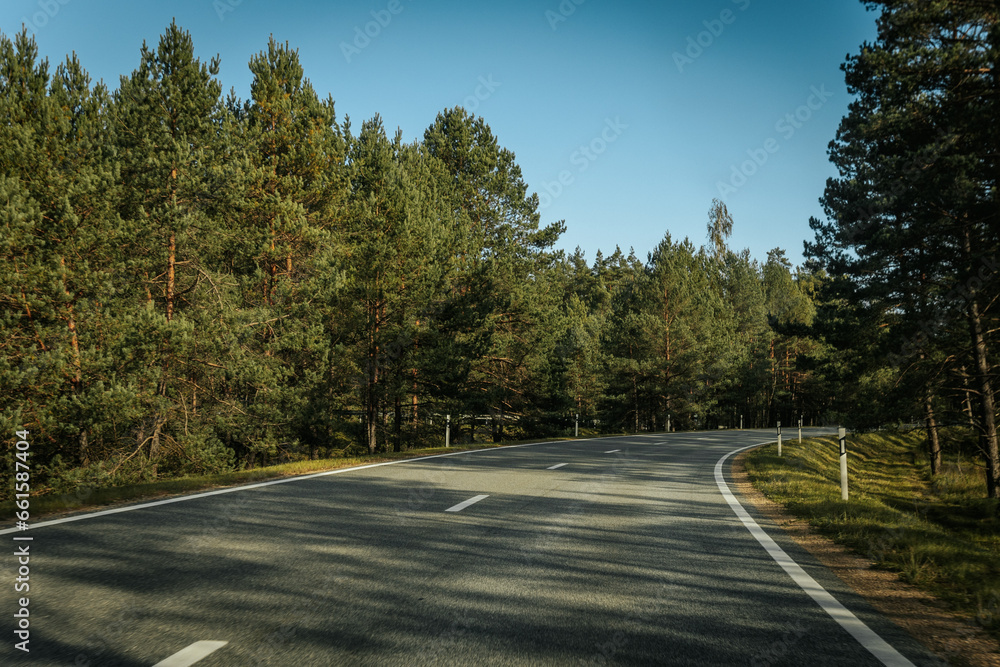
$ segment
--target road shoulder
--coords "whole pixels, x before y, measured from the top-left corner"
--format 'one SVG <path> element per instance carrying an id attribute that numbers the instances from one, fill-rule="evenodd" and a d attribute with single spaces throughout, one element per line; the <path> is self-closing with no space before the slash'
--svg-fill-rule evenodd
<path id="1" fill-rule="evenodd" d="M 734 488 L 741 498 L 783 530 L 787 536 L 812 555 L 873 607 L 904 629 L 923 645 L 952 664 L 974 667 L 1000 667 L 1000 646 L 971 620 L 949 611 L 944 604 L 932 596 L 900 580 L 895 573 L 873 569 L 871 561 L 855 555 L 827 538 L 812 531 L 807 522 L 786 512 L 783 507 L 768 499 L 750 483 L 744 465 L 745 451 L 733 458 L 730 473 Z"/>

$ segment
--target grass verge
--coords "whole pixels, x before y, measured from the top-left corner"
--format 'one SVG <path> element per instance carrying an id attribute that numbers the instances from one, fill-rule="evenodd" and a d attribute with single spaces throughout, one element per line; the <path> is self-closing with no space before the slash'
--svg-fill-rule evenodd
<path id="1" fill-rule="evenodd" d="M 36 521 L 46 516 L 95 508 L 127 502 L 159 498 L 280 478 L 383 462 L 447 453 L 478 450 L 527 443 L 569 440 L 573 438 L 551 438 L 506 442 L 406 450 L 398 453 L 390 452 L 364 456 L 297 461 L 278 465 L 211 475 L 185 477 L 131 485 L 102 488 L 82 487 L 72 493 L 35 496 L 31 498 L 31 519 Z M 14 500 L 0 502 L 0 517 L 13 517 L 15 510 Z"/>
<path id="2" fill-rule="evenodd" d="M 960 448 L 947 456 L 943 471 L 932 480 L 923 447 L 923 432 L 881 433 L 848 436 L 850 500 L 841 501 L 838 447 L 834 437 L 785 442 L 781 459 L 774 444 L 754 450 L 745 458 L 749 480 L 770 499 L 784 505 L 789 512 L 804 519 L 820 532 L 871 560 L 875 567 L 895 571 L 904 580 L 947 602 L 954 610 L 970 615 L 993 636 L 1000 639 L 1000 525 L 996 501 L 986 500 L 983 472 Z"/>

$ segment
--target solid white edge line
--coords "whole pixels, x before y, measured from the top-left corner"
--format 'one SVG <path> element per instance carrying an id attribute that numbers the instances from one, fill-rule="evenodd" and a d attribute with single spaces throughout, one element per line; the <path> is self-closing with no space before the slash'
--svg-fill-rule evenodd
<path id="1" fill-rule="evenodd" d="M 459 512 L 472 505 L 488 497 L 488 495 L 478 495 L 453 506 L 445 510 L 447 512 Z"/>
<path id="2" fill-rule="evenodd" d="M 567 463 L 560 463 L 547 468 L 547 470 L 554 470 L 562 467 L 568 465 Z"/>
<path id="3" fill-rule="evenodd" d="M 159 662 L 152 667 L 188 667 L 226 645 L 228 641 L 215 641 L 203 640 L 195 643 Z"/>
<path id="4" fill-rule="evenodd" d="M 510 445 L 477 450 L 469 450 L 439 454 L 407 459 L 369 464 L 309 474 L 226 488 L 212 491 L 180 496 L 159 501 L 155 501 L 45 521 L 29 524 L 28 530 L 137 510 L 241 491 L 339 474 L 383 466 L 409 463 L 464 454 L 472 454 L 510 448 L 518 448 L 551 444 L 552 442 L 541 442 Z M 0 530 L 0 535 L 23 532 L 16 527 Z"/>
<path id="5" fill-rule="evenodd" d="M 811 598 L 866 649 L 885 665 L 892 667 L 914 667 L 912 663 L 884 640 L 838 601 L 796 563 L 755 521 L 746 511 L 729 489 L 724 477 L 723 466 L 726 460 L 732 455 L 774 441 L 768 441 L 739 448 L 728 453 L 717 462 L 715 468 L 715 479 L 722 495 L 744 525 L 770 555 L 803 591 L 807 593 Z"/>

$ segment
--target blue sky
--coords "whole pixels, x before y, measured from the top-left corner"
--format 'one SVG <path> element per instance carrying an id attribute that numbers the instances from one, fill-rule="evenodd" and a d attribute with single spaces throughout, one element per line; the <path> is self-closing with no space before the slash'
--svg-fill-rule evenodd
<path id="1" fill-rule="evenodd" d="M 355 127 L 378 112 L 390 132 L 400 127 L 406 140 L 419 139 L 441 109 L 461 105 L 485 118 L 502 145 L 514 152 L 530 189 L 541 194 L 543 223 L 564 219 L 568 228 L 558 246 L 570 250 L 579 245 L 592 260 L 597 250 L 634 249 L 642 259 L 667 233 L 704 244 L 708 210 L 714 197 L 723 198 L 736 221 L 731 244 L 763 259 L 770 248 L 784 247 L 793 263 L 802 262 L 802 240 L 811 238 L 808 217 L 823 215 L 818 200 L 834 170 L 825 151 L 850 103 L 839 65 L 865 41 L 874 41 L 876 13 L 867 12 L 860 1 L 731 0 L 654 2 L 598 0 L 548 0 L 475 3 L 452 0 L 376 0 L 371 2 L 228 0 L 179 0 L 168 3 L 115 0 L 7 0 L 0 9 L 0 29 L 10 37 L 26 22 L 53 65 L 75 50 L 94 80 L 102 79 L 113 88 L 136 67 L 143 39 L 153 46 L 172 18 L 192 33 L 197 54 L 206 60 L 219 53 L 223 88 L 248 98 L 251 79 L 247 64 L 272 36 L 298 49 L 306 73 L 321 96 L 333 96 L 339 116 L 349 115 Z"/>

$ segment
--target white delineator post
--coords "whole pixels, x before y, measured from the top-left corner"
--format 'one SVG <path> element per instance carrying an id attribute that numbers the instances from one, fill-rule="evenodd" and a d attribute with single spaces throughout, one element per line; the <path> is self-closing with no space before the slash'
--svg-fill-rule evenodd
<path id="1" fill-rule="evenodd" d="M 803 420 L 801 416 L 800 417 L 798 425 L 798 443 L 801 444 L 802 440 L 802 428 Z"/>
<path id="2" fill-rule="evenodd" d="M 575 438 L 579 438 L 579 415 L 578 412 L 575 416 Z"/>
<path id="3" fill-rule="evenodd" d="M 841 490 L 842 500 L 847 501 L 849 496 L 848 491 L 847 453 L 846 446 L 846 431 L 844 427 L 840 427 L 838 433 L 840 452 L 840 462 Z"/>
<path id="4" fill-rule="evenodd" d="M 740 430 L 743 430 L 744 417 L 741 413 L 740 418 Z"/>
<path id="5" fill-rule="evenodd" d="M 450 413 L 446 417 L 446 423 L 445 444 L 446 447 L 450 447 Z"/>
<path id="6" fill-rule="evenodd" d="M 779 420 L 777 423 L 777 436 L 778 456 L 781 457 L 782 455 L 782 442 L 781 427 L 781 423 Z"/>

